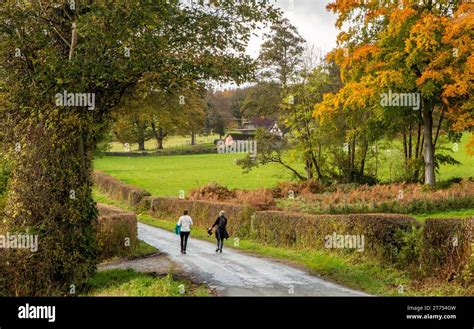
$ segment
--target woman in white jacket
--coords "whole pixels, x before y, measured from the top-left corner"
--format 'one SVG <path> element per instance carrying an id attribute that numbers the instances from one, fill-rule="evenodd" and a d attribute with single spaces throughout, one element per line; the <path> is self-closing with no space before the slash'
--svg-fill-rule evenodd
<path id="1" fill-rule="evenodd" d="M 181 250 L 181 254 L 186 254 L 187 243 L 190 233 L 190 229 L 193 224 L 192 218 L 188 215 L 188 211 L 186 210 L 185 210 L 182 215 L 179 219 L 177 224 L 180 228 Z"/>

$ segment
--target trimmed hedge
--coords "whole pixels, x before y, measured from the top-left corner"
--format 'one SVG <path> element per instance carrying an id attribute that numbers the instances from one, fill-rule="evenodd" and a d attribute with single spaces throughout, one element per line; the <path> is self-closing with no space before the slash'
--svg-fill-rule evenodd
<path id="1" fill-rule="evenodd" d="M 101 204 L 98 204 L 99 215 L 97 223 L 96 232 L 99 254 L 99 259 L 105 259 L 117 256 L 123 256 L 130 255 L 135 249 L 137 245 L 137 219 L 135 213 L 125 211 L 119 208 Z"/>
<path id="2" fill-rule="evenodd" d="M 252 238 L 265 243 L 276 246 L 295 246 L 329 251 L 325 246 L 326 237 L 335 234 L 340 235 L 356 235 L 364 237 L 364 251 L 378 257 L 393 262 L 398 252 L 402 246 L 401 242 L 397 237 L 398 232 L 408 232 L 420 225 L 416 220 L 408 216 L 392 214 L 362 214 L 340 215 L 313 215 L 276 211 L 269 211 L 265 212 L 256 212 L 251 225 Z"/>
<path id="3" fill-rule="evenodd" d="M 99 189 L 106 193 L 113 198 L 124 202 L 128 204 L 133 207 L 146 206 L 142 202 L 146 202 L 146 198 L 150 196 L 150 193 L 144 190 L 122 182 L 113 177 L 109 175 L 99 171 L 94 171 L 94 181 L 95 185 L 99 187 Z"/>
<path id="4" fill-rule="evenodd" d="M 446 279 L 451 279 L 457 274 L 461 273 L 468 268 L 471 257 L 473 234 L 473 219 L 469 218 L 461 219 L 437 218 L 431 218 L 426 220 L 423 231 L 421 259 L 421 267 L 426 275 L 434 275 Z"/>

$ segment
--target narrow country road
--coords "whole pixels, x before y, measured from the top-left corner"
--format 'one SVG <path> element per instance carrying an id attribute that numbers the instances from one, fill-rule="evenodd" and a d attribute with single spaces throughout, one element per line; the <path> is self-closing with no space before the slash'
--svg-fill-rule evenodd
<path id="1" fill-rule="evenodd" d="M 368 296 L 362 293 L 334 284 L 295 268 L 250 255 L 227 248 L 220 254 L 215 253 L 215 245 L 209 242 L 191 238 L 188 242 L 188 253 L 184 255 L 180 254 L 179 237 L 171 232 L 138 222 L 138 234 L 140 239 L 168 254 L 174 262 L 180 265 L 186 273 L 207 284 L 212 288 L 216 289 L 219 295 L 230 296 Z"/>

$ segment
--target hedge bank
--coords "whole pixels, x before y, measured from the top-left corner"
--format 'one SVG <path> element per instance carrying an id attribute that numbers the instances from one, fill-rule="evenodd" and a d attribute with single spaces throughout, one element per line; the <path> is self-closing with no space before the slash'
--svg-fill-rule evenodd
<path id="1" fill-rule="evenodd" d="M 137 218 L 135 213 L 125 211 L 119 208 L 107 205 L 98 204 L 99 215 L 96 228 L 97 241 L 100 259 L 105 259 L 117 256 L 126 256 L 132 254 L 137 245 Z"/>
<path id="2" fill-rule="evenodd" d="M 146 200 L 146 198 L 150 196 L 150 193 L 140 188 L 124 183 L 109 175 L 99 171 L 94 171 L 94 183 L 99 189 L 107 194 L 113 198 L 124 202 L 129 205 L 133 207 L 138 207 L 140 203 Z"/>
<path id="3" fill-rule="evenodd" d="M 421 258 L 420 263 L 425 275 L 429 274 L 440 277 L 446 280 L 452 279 L 456 275 L 468 271 L 473 272 L 474 268 L 469 268 L 472 251 L 472 245 L 474 237 L 473 232 L 474 227 L 472 218 L 461 218 L 457 219 L 441 218 L 431 218 L 426 220 L 424 227 L 421 247 Z"/>

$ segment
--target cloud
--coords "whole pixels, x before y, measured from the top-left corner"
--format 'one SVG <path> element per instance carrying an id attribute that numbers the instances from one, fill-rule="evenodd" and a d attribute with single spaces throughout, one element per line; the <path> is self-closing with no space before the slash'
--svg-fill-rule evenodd
<path id="1" fill-rule="evenodd" d="M 336 46 L 336 38 L 338 34 L 338 30 L 335 26 L 336 16 L 326 10 L 326 6 L 331 1 L 325 0 L 276 0 L 276 6 L 282 9 L 283 13 L 298 30 L 301 35 L 308 43 L 322 50 L 323 54 L 327 53 Z M 263 33 L 261 32 L 258 37 L 253 37 L 246 52 L 255 59 L 258 55 L 262 39 L 261 37 Z"/>

